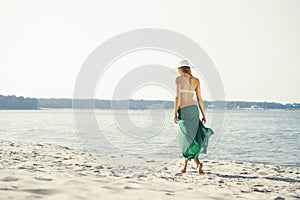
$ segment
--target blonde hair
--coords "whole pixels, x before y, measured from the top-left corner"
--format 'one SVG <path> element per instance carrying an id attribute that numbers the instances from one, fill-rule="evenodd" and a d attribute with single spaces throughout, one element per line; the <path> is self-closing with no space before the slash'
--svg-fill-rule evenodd
<path id="1" fill-rule="evenodd" d="M 188 66 L 182 66 L 177 69 L 179 69 L 184 73 L 189 74 L 190 75 L 189 80 L 189 84 L 191 84 L 191 79 L 193 76 L 191 70 L 192 69 Z"/>

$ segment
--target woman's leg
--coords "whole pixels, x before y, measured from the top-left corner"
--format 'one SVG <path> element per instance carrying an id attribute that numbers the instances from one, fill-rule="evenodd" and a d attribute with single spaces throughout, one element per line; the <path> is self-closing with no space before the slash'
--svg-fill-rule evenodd
<path id="1" fill-rule="evenodd" d="M 185 160 L 183 168 L 181 170 L 182 173 L 185 173 L 186 171 L 187 166 L 188 162 L 188 160 Z"/>
<path id="2" fill-rule="evenodd" d="M 202 169 L 202 165 L 203 167 L 202 162 L 201 164 L 198 158 L 195 158 L 194 161 L 196 163 L 197 169 L 199 174 L 204 174 L 203 170 Z"/>
<path id="3" fill-rule="evenodd" d="M 200 164 L 200 162 L 198 158 L 195 158 L 194 161 L 196 165 L 196 168 L 198 168 Z"/>

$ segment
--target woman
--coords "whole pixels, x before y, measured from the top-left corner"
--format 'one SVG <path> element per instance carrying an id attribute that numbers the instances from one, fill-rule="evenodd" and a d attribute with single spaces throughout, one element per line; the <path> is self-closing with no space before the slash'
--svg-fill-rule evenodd
<path id="1" fill-rule="evenodd" d="M 196 164 L 198 173 L 200 174 L 204 174 L 202 167 L 203 166 L 200 162 L 198 157 L 200 153 L 206 153 L 209 138 L 214 132 L 209 128 L 203 127 L 206 122 L 206 117 L 204 109 L 204 105 L 201 97 L 200 90 L 200 81 L 192 75 L 190 66 L 187 60 L 180 61 L 180 67 L 178 67 L 178 71 L 181 75 L 176 78 L 177 91 L 176 89 L 176 96 L 174 104 L 174 122 L 179 125 L 178 129 L 179 141 L 182 154 L 185 159 L 184 165 L 181 170 L 182 174 L 186 172 L 187 165 L 189 160 L 193 159 Z M 202 114 L 202 122 L 200 122 L 198 104 Z"/>

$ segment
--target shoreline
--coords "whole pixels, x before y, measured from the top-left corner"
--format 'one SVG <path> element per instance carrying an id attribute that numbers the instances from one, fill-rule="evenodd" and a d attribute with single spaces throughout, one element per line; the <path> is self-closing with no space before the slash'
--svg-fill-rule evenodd
<path id="1" fill-rule="evenodd" d="M 0 141 L 0 196 L 4 199 L 34 199 L 38 198 L 45 199 L 122 199 L 190 199 L 194 198 L 205 199 L 300 199 L 300 168 L 278 166 L 270 164 L 228 161 L 222 160 L 203 160 L 204 175 L 198 175 L 193 162 L 189 162 L 187 173 L 183 174 L 179 171 L 182 165 L 182 159 L 172 159 L 171 164 L 166 161 L 156 159 L 121 155 L 103 155 L 99 157 L 88 152 L 74 150 L 66 147 L 48 144 L 39 144 L 23 142 Z"/>

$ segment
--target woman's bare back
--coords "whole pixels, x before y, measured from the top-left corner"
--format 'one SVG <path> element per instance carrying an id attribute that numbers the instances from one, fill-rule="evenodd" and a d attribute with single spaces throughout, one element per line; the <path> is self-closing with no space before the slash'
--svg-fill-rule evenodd
<path id="1" fill-rule="evenodd" d="M 196 90 L 199 85 L 199 81 L 197 78 L 189 76 L 179 75 L 176 80 L 177 88 L 177 96 L 179 100 L 179 107 L 177 108 L 180 108 L 192 105 L 196 105 L 197 103 L 197 101 L 195 101 L 195 98 L 197 94 L 197 92 Z"/>

